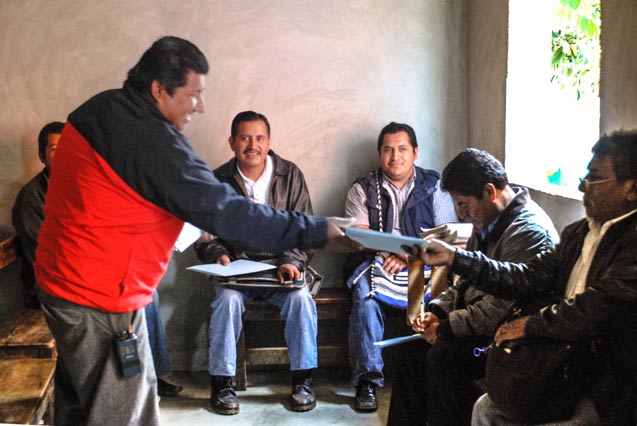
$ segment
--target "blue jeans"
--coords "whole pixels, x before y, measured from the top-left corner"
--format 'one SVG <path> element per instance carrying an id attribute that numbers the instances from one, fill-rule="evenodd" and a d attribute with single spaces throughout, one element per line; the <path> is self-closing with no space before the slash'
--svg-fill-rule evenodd
<path id="1" fill-rule="evenodd" d="M 156 376 L 160 378 L 171 374 L 171 368 L 166 338 L 164 329 L 160 314 L 160 303 L 157 291 L 153 292 L 153 301 L 145 307 L 145 312 L 148 335 Z"/>
<path id="2" fill-rule="evenodd" d="M 216 288 L 217 296 L 211 303 L 212 311 L 209 330 L 209 374 L 219 376 L 234 376 L 236 372 L 236 345 L 239 339 L 242 328 L 242 315 L 245 310 L 245 305 L 258 296 L 279 308 L 282 316 L 286 319 L 284 335 L 287 344 L 291 371 L 317 368 L 317 315 L 315 302 L 306 286 L 297 290 L 270 292 L 240 291 L 223 287 L 217 284 Z"/>
<path id="3" fill-rule="evenodd" d="M 373 343 L 383 339 L 384 331 L 385 313 L 381 304 L 374 299 L 368 296 L 370 290 L 370 272 L 366 271 L 351 288 L 352 302 L 352 308 L 349 321 L 349 358 L 352 371 L 352 385 L 357 386 L 362 376 L 367 380 L 382 387 L 384 383 L 383 369 L 384 365 L 381 349 L 377 348 Z"/>

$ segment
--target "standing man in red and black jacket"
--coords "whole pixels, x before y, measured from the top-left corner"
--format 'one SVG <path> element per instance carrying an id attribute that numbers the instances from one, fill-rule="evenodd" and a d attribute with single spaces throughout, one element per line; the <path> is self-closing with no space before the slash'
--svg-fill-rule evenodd
<path id="1" fill-rule="evenodd" d="M 58 147 L 55 170 L 51 176 L 45 207 L 45 218 L 39 237 L 35 268 L 41 303 L 59 350 L 56 373 L 55 425 L 109 424 L 118 425 L 158 425 L 159 421 L 155 375 L 146 332 L 144 310 L 169 262 L 171 251 L 185 220 L 238 246 L 263 250 L 305 249 L 322 247 L 328 242 L 343 246 L 349 244 L 340 227 L 350 223 L 345 219 L 312 217 L 296 212 L 281 212 L 251 202 L 217 180 L 208 166 L 195 155 L 186 137 L 181 133 L 195 112 L 203 113 L 205 108 L 203 95 L 208 64 L 206 58 L 193 43 L 174 37 L 163 37 L 153 44 L 130 71 L 122 89 L 106 91 L 93 97 L 70 114 Z"/>

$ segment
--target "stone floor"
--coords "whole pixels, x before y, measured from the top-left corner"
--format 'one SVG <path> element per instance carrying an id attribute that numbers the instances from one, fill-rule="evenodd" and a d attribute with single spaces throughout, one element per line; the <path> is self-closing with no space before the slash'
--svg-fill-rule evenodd
<path id="1" fill-rule="evenodd" d="M 391 389 L 387 387 L 378 390 L 379 410 L 373 413 L 357 413 L 352 408 L 354 389 L 349 386 L 348 372 L 344 370 L 319 370 L 314 373 L 315 390 L 317 394 L 317 406 L 314 410 L 304 413 L 293 412 L 287 407 L 286 400 L 290 390 L 290 375 L 288 371 L 275 370 L 271 371 L 248 372 L 248 389 L 237 393 L 241 403 L 240 414 L 232 416 L 221 416 L 209 410 L 209 375 L 205 372 L 190 373 L 176 372 L 168 380 L 181 385 L 185 388 L 178 398 L 162 398 L 160 402 L 161 420 L 162 425 L 169 426 L 186 425 L 190 426 L 239 425 L 245 426 L 256 425 L 262 426 L 269 425 L 297 425 L 301 422 L 314 425 L 385 425 Z"/>

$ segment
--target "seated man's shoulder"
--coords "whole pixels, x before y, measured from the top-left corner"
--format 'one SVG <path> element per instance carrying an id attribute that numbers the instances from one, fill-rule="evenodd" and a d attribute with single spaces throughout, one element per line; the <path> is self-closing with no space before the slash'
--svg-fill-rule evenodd
<path id="1" fill-rule="evenodd" d="M 534 201 L 530 200 L 525 207 L 525 208 L 520 211 L 514 222 L 539 230 L 546 231 L 551 239 L 556 243 L 559 239 L 559 235 L 551 219 L 545 211 L 538 205 Z"/>
<path id="2" fill-rule="evenodd" d="M 290 160 L 284 158 L 276 154 L 272 153 L 276 163 L 275 165 L 278 170 L 284 173 L 294 173 L 303 174 L 300 168 L 297 164 Z"/>
<path id="3" fill-rule="evenodd" d="M 440 179 L 440 173 L 434 170 L 429 169 L 425 169 L 418 166 L 415 166 L 417 173 L 425 179 L 427 180 L 431 180 L 436 181 Z"/>
<path id="4" fill-rule="evenodd" d="M 214 175 L 220 180 L 224 181 L 224 179 L 228 179 L 233 177 L 236 172 L 236 161 L 234 157 L 230 159 L 230 160 L 213 170 Z"/>
<path id="5" fill-rule="evenodd" d="M 37 199 L 43 202 L 46 191 L 47 183 L 47 179 L 45 175 L 44 171 L 41 171 L 22 187 L 18 193 L 16 200 L 16 204 L 26 203 L 30 203 Z"/>

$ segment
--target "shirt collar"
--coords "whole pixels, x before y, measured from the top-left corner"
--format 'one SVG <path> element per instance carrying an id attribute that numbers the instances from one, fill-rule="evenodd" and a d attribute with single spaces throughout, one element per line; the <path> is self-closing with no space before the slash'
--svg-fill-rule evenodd
<path id="1" fill-rule="evenodd" d="M 254 185 L 255 183 L 268 178 L 272 175 L 273 165 L 273 160 L 271 156 L 267 154 L 266 159 L 266 164 L 265 168 L 263 172 L 256 181 L 254 181 L 246 176 L 242 172 L 237 162 L 236 168 L 242 179 L 246 184 Z"/>
<path id="2" fill-rule="evenodd" d="M 594 232 L 605 231 L 611 226 L 627 218 L 636 212 L 637 212 L 637 209 L 635 209 L 621 216 L 608 220 L 605 222 L 600 224 L 600 223 L 595 221 L 589 217 L 587 217 L 589 229 L 596 231 Z"/>
<path id="3" fill-rule="evenodd" d="M 495 220 L 488 225 L 485 229 L 480 230 L 480 234 L 483 241 L 489 233 L 493 230 L 500 216 L 498 216 Z"/>
<path id="4" fill-rule="evenodd" d="M 408 181 L 406 183 L 403 189 L 411 187 L 413 187 L 414 184 L 416 179 L 416 170 L 415 165 L 412 169 L 412 174 Z M 386 173 L 381 169 L 382 176 L 384 181 L 389 182 L 387 183 L 396 189 L 396 190 L 400 190 L 392 181 Z"/>

